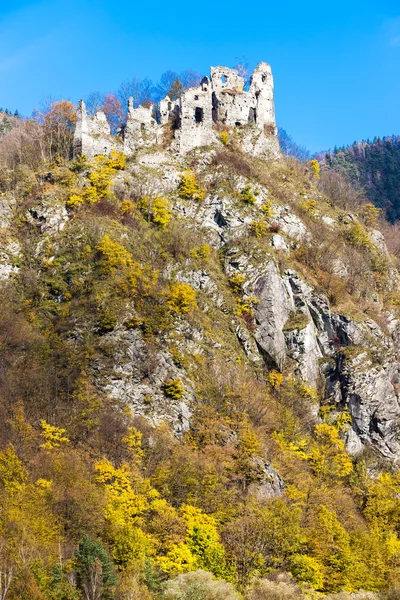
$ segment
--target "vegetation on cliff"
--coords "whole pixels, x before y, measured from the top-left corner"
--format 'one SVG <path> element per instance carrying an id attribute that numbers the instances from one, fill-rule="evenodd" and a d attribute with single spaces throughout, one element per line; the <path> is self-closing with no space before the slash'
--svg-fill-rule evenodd
<path id="1" fill-rule="evenodd" d="M 348 215 L 357 209 L 348 190 L 345 208 L 335 199 L 336 187 L 312 164 L 285 158 L 268 164 L 241 154 L 235 131 L 215 148 L 196 151 L 183 160 L 150 149 L 127 160 L 123 155 L 69 158 L 73 112 L 68 102 L 38 122 L 24 121 L 5 134 L 0 145 L 0 191 L 3 204 L 2 261 L 11 263 L 0 287 L 0 599 L 37 600 L 189 598 L 288 598 L 369 590 L 383 594 L 400 586 L 400 474 L 371 447 L 350 458 L 344 440 L 352 419 L 345 407 L 325 400 L 321 380 L 314 387 L 299 377 L 290 362 L 281 368 L 253 360 L 245 342 L 257 326 L 253 316 L 261 299 L 245 293 L 245 277 L 225 267 L 237 254 L 253 260 L 261 273 L 267 258 L 278 264 L 282 272 L 293 269 L 328 298 L 334 309 L 361 322 L 373 316 L 386 328 L 388 312 L 398 317 L 400 302 L 396 288 L 396 261 L 373 242 L 371 212 Z M 221 195 L 232 201 L 230 220 L 238 219 L 238 235 L 219 244 L 219 235 L 195 218 L 204 209 L 206 198 Z M 305 223 L 305 233 L 292 244 L 278 217 L 278 209 L 287 217 L 289 205 L 292 225 Z M 289 314 L 284 333 L 306 330 L 309 321 L 303 313 Z M 344 340 L 330 339 L 338 361 L 351 360 L 340 347 Z"/>

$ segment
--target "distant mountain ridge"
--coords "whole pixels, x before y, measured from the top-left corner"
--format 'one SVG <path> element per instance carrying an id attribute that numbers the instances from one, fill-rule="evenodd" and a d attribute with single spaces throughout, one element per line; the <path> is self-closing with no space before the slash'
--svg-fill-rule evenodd
<path id="1" fill-rule="evenodd" d="M 371 141 L 356 142 L 348 147 L 336 148 L 331 152 L 320 154 L 316 157 L 331 168 L 345 175 L 359 189 L 363 190 L 369 201 L 373 202 L 376 206 L 381 208 L 385 211 L 387 219 L 392 222 L 400 220 L 400 136 L 394 135 L 389 137 L 377 138 Z"/>

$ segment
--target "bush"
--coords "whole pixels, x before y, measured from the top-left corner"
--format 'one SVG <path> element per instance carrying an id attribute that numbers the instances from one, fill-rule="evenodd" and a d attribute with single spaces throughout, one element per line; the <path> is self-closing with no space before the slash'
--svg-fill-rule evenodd
<path id="1" fill-rule="evenodd" d="M 145 215 L 151 219 L 153 223 L 157 224 L 161 228 L 165 228 L 169 223 L 172 217 L 172 213 L 170 209 L 170 204 L 167 199 L 162 197 L 158 197 L 152 200 L 146 195 L 139 203 L 139 207 Z"/>
<path id="2" fill-rule="evenodd" d="M 245 600 L 300 600 L 304 597 L 299 587 L 291 581 L 271 581 L 267 579 L 255 579 L 250 586 L 248 591 L 245 596 Z"/>
<path id="3" fill-rule="evenodd" d="M 189 169 L 182 175 L 178 188 L 179 194 L 182 198 L 200 200 L 204 198 L 204 192 L 201 187 L 197 182 L 195 174 Z"/>
<path id="4" fill-rule="evenodd" d="M 165 395 L 176 400 L 181 398 L 184 394 L 184 389 L 179 379 L 175 379 L 173 380 L 169 380 L 165 381 L 162 387 Z"/>
<path id="5" fill-rule="evenodd" d="M 318 160 L 314 159 L 312 160 L 311 161 L 311 167 L 314 174 L 319 180 L 320 177 L 320 166 Z"/>
<path id="6" fill-rule="evenodd" d="M 254 194 L 251 189 L 250 185 L 247 185 L 240 193 L 241 200 L 249 204 L 255 204 L 256 202 L 256 198 Z"/>
<path id="7" fill-rule="evenodd" d="M 252 222 L 250 226 L 252 234 L 257 238 L 260 238 L 268 232 L 268 225 L 265 221 L 261 220 L 256 220 Z"/>
<path id="8" fill-rule="evenodd" d="M 219 140 L 221 141 L 224 146 L 227 146 L 229 142 L 229 136 L 228 132 L 224 130 L 218 136 Z"/>
<path id="9" fill-rule="evenodd" d="M 177 314 L 181 314 L 188 313 L 192 309 L 196 307 L 196 292 L 190 285 L 178 282 L 171 285 L 169 290 L 167 293 L 167 306 L 170 311 Z"/>
<path id="10" fill-rule="evenodd" d="M 202 570 L 198 570 L 182 574 L 166 583 L 164 589 L 162 596 L 165 600 L 239 600 L 239 596 L 232 585 L 224 581 L 218 581 L 209 573 Z"/>

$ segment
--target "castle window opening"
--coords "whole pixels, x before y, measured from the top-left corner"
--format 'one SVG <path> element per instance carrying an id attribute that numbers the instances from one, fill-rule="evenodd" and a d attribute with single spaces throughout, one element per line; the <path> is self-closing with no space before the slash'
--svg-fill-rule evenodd
<path id="1" fill-rule="evenodd" d="M 170 102 L 168 102 L 168 110 L 170 111 L 172 107 L 172 103 Z"/>
<path id="2" fill-rule="evenodd" d="M 140 127 L 142 131 L 145 130 L 145 124 L 143 123 L 142 122 Z"/>
<path id="3" fill-rule="evenodd" d="M 248 122 L 251 123 L 256 123 L 256 109 L 252 107 L 249 109 L 249 113 Z"/>
<path id="4" fill-rule="evenodd" d="M 226 75 L 222 75 L 221 78 L 222 83 L 226 83 L 227 81 L 227 77 Z"/>
<path id="5" fill-rule="evenodd" d="M 197 107 L 196 106 L 194 117 L 195 121 L 197 124 L 202 122 L 203 120 L 203 108 Z"/>
<path id="6" fill-rule="evenodd" d="M 198 94 L 197 96 L 196 94 L 194 97 L 195 100 L 198 100 L 199 98 Z"/>
<path id="7" fill-rule="evenodd" d="M 240 127 L 241 123 L 238 121 L 236 121 L 235 124 L 236 127 Z"/>

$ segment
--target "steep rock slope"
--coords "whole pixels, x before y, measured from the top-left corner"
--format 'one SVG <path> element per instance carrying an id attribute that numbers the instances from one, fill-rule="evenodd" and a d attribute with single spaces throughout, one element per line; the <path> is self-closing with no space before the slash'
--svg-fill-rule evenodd
<path id="1" fill-rule="evenodd" d="M 322 592 L 384 588 L 389 577 L 397 582 L 397 518 L 379 512 L 379 528 L 373 511 L 383 485 L 392 502 L 398 502 L 397 479 L 375 477 L 399 461 L 399 273 L 379 231 L 366 228 L 356 216 L 341 209 L 319 191 L 316 168 L 283 158 L 266 163 L 241 153 L 234 130 L 229 130 L 228 138 L 182 157 L 157 147 L 142 149 L 127 160 L 121 154 L 47 164 L 35 172 L 27 169 L 14 172 L 12 185 L 2 182 L 1 331 L 6 350 L 1 362 L 0 385 L 3 396 L 1 440 L 11 440 L 28 469 L 61 530 L 68 558 L 85 532 L 104 541 L 121 575 L 140 586 L 148 576 L 149 563 L 163 579 L 201 567 L 233 582 L 243 594 L 253 577 L 288 571 L 298 580 Z M 69 474 L 69 486 L 59 482 L 60 472 Z M 79 495 L 80 488 L 89 490 L 90 503 Z M 332 546 L 338 549 L 339 563 L 332 563 Z M 71 463 L 63 445 L 71 448 Z M 71 472 L 80 484 L 77 492 Z"/>

